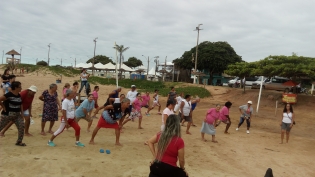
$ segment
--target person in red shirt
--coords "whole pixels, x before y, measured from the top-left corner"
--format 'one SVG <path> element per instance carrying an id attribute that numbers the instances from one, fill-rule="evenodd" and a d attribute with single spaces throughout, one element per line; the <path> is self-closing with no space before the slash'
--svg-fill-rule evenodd
<path id="1" fill-rule="evenodd" d="M 148 140 L 148 145 L 153 156 L 153 161 L 151 162 L 150 171 L 149 177 L 157 176 L 170 177 L 188 177 L 188 173 L 185 170 L 184 146 L 184 142 L 181 137 L 181 133 L 180 118 L 176 115 L 173 114 L 168 117 L 166 121 L 164 132 L 160 132 Z M 156 152 L 154 144 L 158 143 L 157 144 L 157 150 Z M 177 165 L 177 160 L 179 160 L 179 168 Z"/>
<path id="2" fill-rule="evenodd" d="M 37 91 L 37 87 L 33 85 L 26 90 L 24 90 L 21 92 L 20 93 L 22 101 L 23 109 L 23 114 L 25 121 L 25 136 L 32 136 L 29 132 L 30 123 L 30 119 L 32 116 L 32 103 L 35 95 Z"/>

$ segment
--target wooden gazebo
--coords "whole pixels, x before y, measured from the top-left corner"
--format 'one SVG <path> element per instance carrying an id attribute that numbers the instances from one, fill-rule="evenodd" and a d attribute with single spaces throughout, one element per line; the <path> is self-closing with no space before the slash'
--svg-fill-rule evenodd
<path id="1" fill-rule="evenodd" d="M 18 52 L 13 49 L 12 50 L 6 53 L 6 55 L 11 55 L 12 57 L 13 58 L 8 58 L 6 59 L 6 63 L 10 63 L 13 62 L 15 64 L 19 64 L 20 63 L 20 59 L 16 59 L 15 60 L 14 55 L 20 55 Z"/>

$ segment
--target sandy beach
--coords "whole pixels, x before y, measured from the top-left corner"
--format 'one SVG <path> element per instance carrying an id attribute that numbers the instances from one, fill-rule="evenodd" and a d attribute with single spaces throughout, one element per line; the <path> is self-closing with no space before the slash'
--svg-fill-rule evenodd
<path id="1" fill-rule="evenodd" d="M 247 90 L 245 95 L 240 89 L 222 87 L 206 86 L 213 96 L 201 100 L 193 114 L 194 123 L 198 126 L 190 129 L 192 135 L 185 134 L 186 127 L 182 127 L 182 137 L 185 143 L 185 149 L 186 169 L 191 177 L 208 177 L 212 176 L 237 177 L 263 177 L 267 168 L 272 168 L 276 177 L 304 176 L 309 177 L 315 176 L 315 147 L 315 111 L 314 107 L 315 97 L 303 95 L 299 95 L 299 102 L 294 108 L 296 123 L 291 132 L 291 136 L 288 144 L 280 144 L 280 128 L 279 124 L 283 105 L 279 106 L 275 117 L 275 100 L 267 99 L 268 95 L 276 95 L 280 92 L 270 91 L 264 91 L 259 110 L 252 119 L 250 134 L 246 134 L 246 124 L 243 124 L 239 131 L 235 130 L 239 121 L 239 115 L 238 107 L 250 100 L 254 102 L 253 106 L 256 111 L 258 90 Z M 44 136 L 40 135 L 40 127 L 43 104 L 38 98 L 51 83 L 55 83 L 56 76 L 40 73 L 37 77 L 36 73 L 31 73 L 15 79 L 21 82 L 23 90 L 28 88 L 32 85 L 36 85 L 38 89 L 33 102 L 33 116 L 34 124 L 29 127 L 33 137 L 23 137 L 27 147 L 14 146 L 17 136 L 17 130 L 14 125 L 5 133 L 5 137 L 0 138 L 0 177 L 21 177 L 49 177 L 53 176 L 90 177 L 106 176 L 113 177 L 144 177 L 149 175 L 149 163 L 152 158 L 149 148 L 142 143 L 158 132 L 161 124 L 161 116 L 156 114 L 158 109 L 151 110 L 151 116 L 144 116 L 142 124 L 144 129 L 137 129 L 138 122 L 128 122 L 121 136 L 122 147 L 115 146 L 115 135 L 113 129 L 101 129 L 95 139 L 95 145 L 88 144 L 92 134 L 86 131 L 87 122 L 82 119 L 79 123 L 81 130 L 81 136 L 80 141 L 87 146 L 83 148 L 74 146 L 75 139 L 74 130 L 70 128 L 55 139 L 56 147 L 47 147 L 47 142 L 51 135 Z M 230 113 L 232 124 L 229 130 L 230 134 L 224 134 L 225 125 L 221 124 L 217 129 L 216 139 L 219 143 L 205 142 L 201 141 L 200 132 L 201 125 L 205 116 L 206 110 L 218 103 L 223 105 L 228 100 L 233 103 Z M 103 104 L 108 97 L 108 93 L 115 89 L 115 86 L 100 85 L 99 104 Z M 61 99 L 61 90 L 66 82 L 71 84 L 80 77 L 63 77 L 62 83 L 58 85 L 58 94 Z M 111 154 L 99 153 L 100 148 L 110 150 Z M 159 100 L 164 107 L 167 98 L 163 97 Z M 53 126 L 53 131 L 59 127 L 60 120 Z M 127 93 L 130 88 L 123 88 L 122 93 Z M 98 119 L 94 119 L 92 130 L 97 123 Z M 207 140 L 212 136 L 206 135 Z M 46 130 L 50 124 L 46 123 Z M 95 87 L 92 83 L 91 88 Z"/>

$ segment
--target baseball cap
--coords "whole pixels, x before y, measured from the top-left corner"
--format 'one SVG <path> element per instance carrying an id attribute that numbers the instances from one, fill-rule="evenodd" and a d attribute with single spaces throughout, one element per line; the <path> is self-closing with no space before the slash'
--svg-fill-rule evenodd
<path id="1" fill-rule="evenodd" d="M 131 85 L 131 88 L 136 87 L 135 85 Z"/>
<path id="2" fill-rule="evenodd" d="M 251 104 L 252 104 L 252 101 L 249 101 L 246 103 Z"/>
<path id="3" fill-rule="evenodd" d="M 29 90 L 36 93 L 37 91 L 37 87 L 33 85 L 29 87 L 28 90 Z"/>

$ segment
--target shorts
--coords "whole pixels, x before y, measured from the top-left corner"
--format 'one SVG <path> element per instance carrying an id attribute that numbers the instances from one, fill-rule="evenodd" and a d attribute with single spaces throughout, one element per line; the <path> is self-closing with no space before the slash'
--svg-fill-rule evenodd
<path id="1" fill-rule="evenodd" d="M 181 122 L 183 120 L 185 120 L 185 122 L 192 122 L 192 118 L 189 116 L 183 116 L 183 118 L 181 117 L 181 113 L 180 113 L 177 115 L 181 118 Z"/>
<path id="2" fill-rule="evenodd" d="M 153 102 L 152 108 L 156 106 L 160 107 L 160 104 L 157 102 Z"/>
<path id="3" fill-rule="evenodd" d="M 281 127 L 282 130 L 287 130 L 285 131 L 290 132 L 291 128 L 290 125 L 291 127 L 291 123 L 286 123 L 282 122 Z"/>
<path id="4" fill-rule="evenodd" d="M 30 116 L 29 111 L 29 109 L 25 110 L 23 112 L 24 117 L 25 116 Z"/>
<path id="5" fill-rule="evenodd" d="M 140 111 L 133 109 L 131 113 L 130 114 L 129 119 L 134 120 L 136 118 L 137 118 L 141 119 L 142 117 L 141 111 Z"/>

